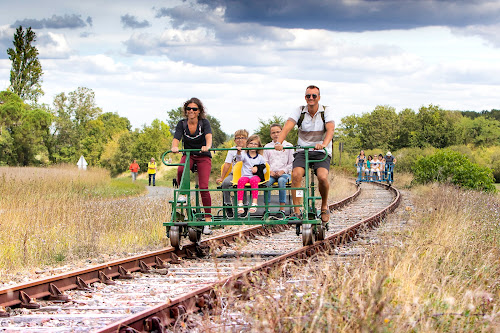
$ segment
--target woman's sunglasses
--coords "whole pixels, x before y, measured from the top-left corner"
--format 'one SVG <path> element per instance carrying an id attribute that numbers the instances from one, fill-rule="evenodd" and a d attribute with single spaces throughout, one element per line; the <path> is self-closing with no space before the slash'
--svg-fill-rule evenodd
<path id="1" fill-rule="evenodd" d="M 198 111 L 199 108 L 195 107 L 186 107 L 186 111 L 192 111 L 190 110 L 194 111 Z"/>

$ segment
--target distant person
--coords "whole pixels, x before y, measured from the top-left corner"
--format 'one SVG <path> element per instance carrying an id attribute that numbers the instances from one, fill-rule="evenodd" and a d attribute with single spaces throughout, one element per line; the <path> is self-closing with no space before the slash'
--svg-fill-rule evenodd
<path id="1" fill-rule="evenodd" d="M 228 150 L 225 161 L 223 165 L 221 173 L 221 177 L 217 178 L 216 181 L 219 185 L 221 182 L 221 189 L 229 189 L 233 187 L 232 181 L 233 177 L 233 173 L 232 171 L 225 177 L 226 173 L 232 168 L 237 161 L 236 158 L 237 150 Z M 234 134 L 234 138 L 235 144 L 232 148 L 240 147 L 245 148 L 249 133 L 244 129 L 238 129 Z M 230 191 L 223 191 L 223 206 L 232 206 Z M 226 215 L 229 217 L 233 217 L 233 209 L 229 208 L 225 208 Z"/>
<path id="2" fill-rule="evenodd" d="M 150 187 L 152 182 L 154 187 L 155 185 L 155 177 L 157 169 L 157 166 L 154 158 L 151 158 L 150 162 L 148 164 L 148 173 L 149 181 L 149 185 Z"/>
<path id="3" fill-rule="evenodd" d="M 366 176 L 367 180 L 373 180 L 373 173 L 372 169 L 373 165 L 373 159 L 372 155 L 368 155 L 368 157 L 366 163 Z"/>
<path id="4" fill-rule="evenodd" d="M 285 188 L 287 183 L 291 180 L 291 175 L 294 157 L 293 159 L 294 149 L 285 149 L 281 151 L 266 149 L 263 154 L 265 161 L 270 165 L 270 178 L 267 186 L 270 187 L 276 182 L 278 182 L 278 188 Z M 264 146 L 266 148 L 271 148 L 275 146 L 282 131 L 282 125 L 275 123 L 270 126 L 270 134 L 272 141 Z M 286 204 L 286 190 L 279 190 L 279 202 L 281 206 Z M 265 192 L 266 203 L 269 203 L 270 199 L 270 192 Z M 285 140 L 282 144 L 285 147 L 292 147 L 293 145 Z M 284 213 L 285 211 L 282 206 L 279 210 Z"/>
<path id="5" fill-rule="evenodd" d="M 132 178 L 132 180 L 134 183 L 137 177 L 139 169 L 140 171 L 140 167 L 139 165 L 136 161 L 135 158 L 131 164 L 130 164 L 129 168 L 131 172 Z"/>
<path id="6" fill-rule="evenodd" d="M 206 116 L 205 110 L 201 101 L 197 98 L 193 97 L 185 102 L 183 106 L 184 116 L 186 118 L 181 120 L 177 123 L 171 150 L 174 154 L 179 152 L 179 144 L 181 140 L 183 141 L 184 149 L 196 149 L 200 151 L 190 152 L 190 169 L 192 170 L 194 163 L 197 167 L 199 187 L 202 190 L 208 190 L 209 180 L 212 164 L 212 156 L 209 150 L 212 146 L 212 132 L 210 124 Z M 206 222 L 211 222 L 211 197 L 209 191 L 200 191 L 203 206 L 206 213 L 204 217 Z M 179 166 L 177 172 L 177 184 L 181 185 L 181 180 L 184 170 L 184 166 Z M 211 232 L 209 225 L 204 225 L 203 234 L 210 234 Z M 178 202 L 186 202 L 186 196 L 179 196 Z M 181 164 L 185 163 L 186 157 L 185 152 L 180 161 Z"/>
<path id="7" fill-rule="evenodd" d="M 335 125 L 333 117 L 333 112 L 328 106 L 320 105 L 320 91 L 318 87 L 311 85 L 306 88 L 305 95 L 307 106 L 301 106 L 294 110 L 285 124 L 275 146 L 275 150 L 282 150 L 284 141 L 288 133 L 297 125 L 298 129 L 298 146 L 314 146 L 314 149 L 309 149 L 309 158 L 313 160 L 319 160 L 326 157 L 325 161 L 311 163 L 318 179 L 319 186 L 319 191 L 322 198 L 320 219 L 326 223 L 329 219 L 328 201 L 329 183 L 328 178 L 332 149 L 332 142 Z M 298 150 L 294 155 L 293 169 L 292 174 L 292 188 L 301 187 L 302 179 L 305 174 L 305 150 Z M 294 205 L 300 205 L 300 198 L 297 197 L 295 189 L 291 191 Z M 294 207 L 294 216 L 300 217 L 300 206 Z M 325 157 L 324 149 L 326 147 L 327 155 Z"/>
<path id="8" fill-rule="evenodd" d="M 359 155 L 357 156 L 355 164 L 356 164 L 357 170 L 358 178 L 357 182 L 361 181 L 363 176 L 363 173 L 365 169 L 364 167 L 366 158 L 365 155 L 364 150 L 361 150 Z"/>
<path id="9" fill-rule="evenodd" d="M 266 167 L 264 158 L 261 154 L 262 150 L 256 149 L 262 147 L 260 139 L 258 135 L 251 135 L 248 139 L 246 144 L 247 148 L 255 148 L 253 149 L 242 152 L 241 147 L 237 147 L 237 151 L 236 158 L 238 161 L 242 161 L 241 176 L 238 180 L 237 185 L 237 189 L 245 189 L 246 184 L 250 184 L 251 189 L 252 201 L 251 208 L 247 211 L 254 214 L 257 210 L 258 191 L 258 186 L 259 182 L 264 181 L 264 175 L 266 172 Z M 244 214 L 243 201 L 243 191 L 238 191 L 237 195 L 238 207 L 238 214 Z"/>
<path id="10" fill-rule="evenodd" d="M 392 182 L 393 178 L 393 168 L 396 163 L 396 159 L 389 150 L 384 158 L 385 160 L 386 169 L 385 167 L 385 178 L 388 179 L 389 175 Z M 389 170 L 390 168 L 390 174 L 388 174 Z"/>

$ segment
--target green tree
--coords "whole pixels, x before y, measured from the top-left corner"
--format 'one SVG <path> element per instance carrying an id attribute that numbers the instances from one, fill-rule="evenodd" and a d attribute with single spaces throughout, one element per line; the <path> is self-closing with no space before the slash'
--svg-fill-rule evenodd
<path id="1" fill-rule="evenodd" d="M 133 158 L 137 159 L 137 160 L 140 165 L 142 170 L 146 170 L 145 169 L 152 156 L 158 161 L 163 153 L 171 148 L 172 139 L 172 135 L 167 124 L 155 118 L 150 126 L 144 126 L 142 130 L 134 139 L 132 152 Z M 129 164 L 132 161 L 128 161 Z"/>
<path id="2" fill-rule="evenodd" d="M 95 95 L 92 90 L 84 87 L 80 87 L 67 95 L 63 93 L 58 94 L 54 100 L 55 113 L 54 136 L 55 145 L 52 159 L 56 162 L 76 162 L 80 155 L 89 151 L 82 149 L 82 141 L 87 137 L 89 133 L 97 133 L 95 127 L 101 126 L 90 122 L 97 119 L 102 112 L 101 108 L 97 107 L 95 100 Z M 92 149 L 93 144 L 98 140 L 89 139 L 94 142 L 89 144 L 87 139 L 86 149 Z"/>
<path id="3" fill-rule="evenodd" d="M 24 103 L 18 95 L 8 91 L 4 91 L 0 93 L 0 164 L 5 165 L 23 165 L 44 164 L 48 164 L 48 149 L 50 137 L 49 129 L 52 122 L 52 116 L 50 112 L 41 108 L 34 108 Z"/>
<path id="4" fill-rule="evenodd" d="M 419 147 L 425 147 L 430 146 L 438 148 L 443 148 L 457 143 L 456 136 L 456 129 L 455 125 L 459 122 L 458 114 L 455 115 L 449 111 L 443 110 L 437 106 L 431 105 L 427 107 L 421 107 L 417 115 L 419 125 L 414 144 Z"/>
<path id="5" fill-rule="evenodd" d="M 419 125 L 416 113 L 411 109 L 408 108 L 401 111 L 398 115 L 397 129 L 395 131 L 391 149 L 393 150 L 415 146 L 414 142 L 416 141 L 417 133 L 419 129 Z"/>
<path id="6" fill-rule="evenodd" d="M 10 74 L 10 90 L 19 96 L 23 100 L 28 100 L 36 103 L 38 99 L 43 93 L 41 86 L 43 72 L 38 56 L 39 53 L 36 47 L 33 45 L 36 40 L 36 33 L 29 27 L 24 31 L 22 26 L 18 26 L 14 35 L 14 48 L 9 48 L 7 52 L 12 63 Z"/>

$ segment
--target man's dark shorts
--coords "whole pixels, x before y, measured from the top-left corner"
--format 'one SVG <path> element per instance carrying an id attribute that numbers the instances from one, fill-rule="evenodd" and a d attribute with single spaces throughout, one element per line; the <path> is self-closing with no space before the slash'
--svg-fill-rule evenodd
<path id="1" fill-rule="evenodd" d="M 300 167 L 305 169 L 305 151 L 299 151 L 294 154 L 293 168 Z M 320 168 L 324 168 L 328 170 L 330 169 L 330 165 L 331 157 L 328 155 L 324 161 L 311 163 L 316 174 L 317 169 Z M 309 154 L 309 160 L 320 160 L 325 157 L 325 153 L 324 152 L 316 151 L 310 151 Z"/>

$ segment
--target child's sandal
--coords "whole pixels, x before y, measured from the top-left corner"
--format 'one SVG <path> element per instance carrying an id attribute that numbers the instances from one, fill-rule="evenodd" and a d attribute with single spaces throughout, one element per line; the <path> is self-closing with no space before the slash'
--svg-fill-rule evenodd
<path id="1" fill-rule="evenodd" d="M 257 205 L 256 203 L 252 203 L 252 207 L 250 208 L 249 209 L 249 213 L 255 213 L 257 212 L 257 208 L 254 206 L 258 206 Z"/>
<path id="2" fill-rule="evenodd" d="M 238 206 L 237 213 L 239 214 L 243 214 L 244 212 L 243 203 L 239 203 Z"/>

